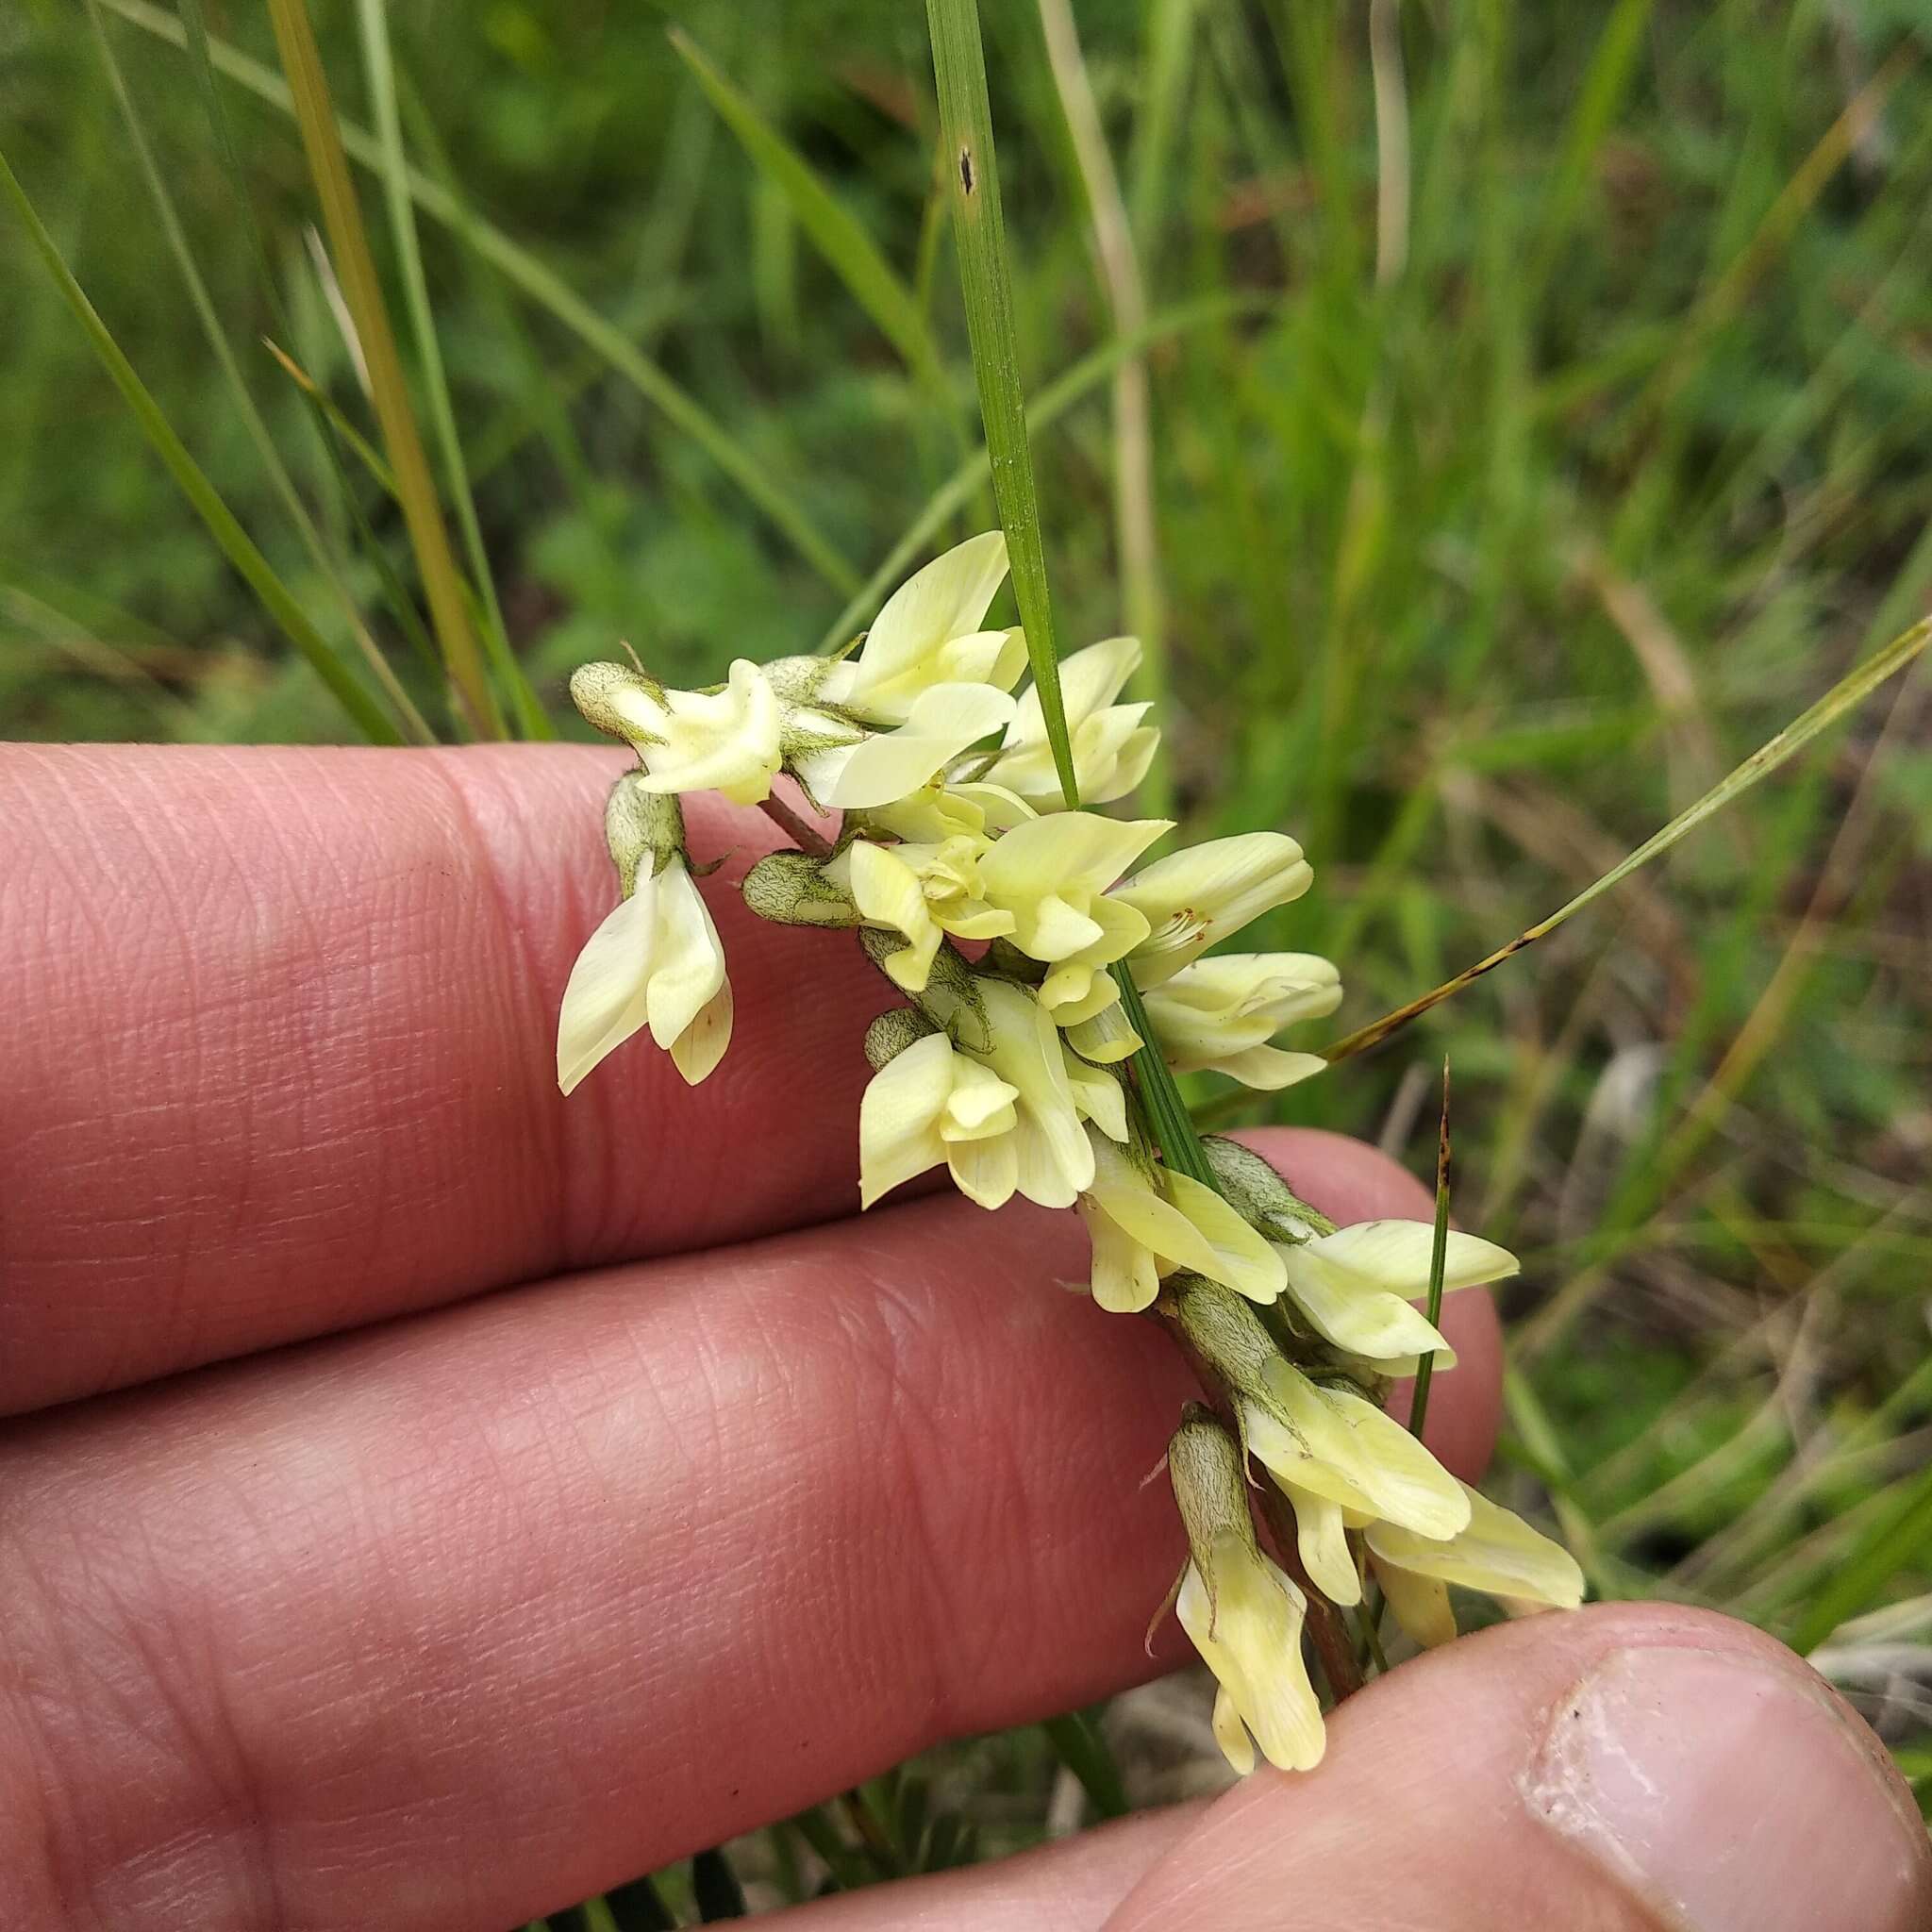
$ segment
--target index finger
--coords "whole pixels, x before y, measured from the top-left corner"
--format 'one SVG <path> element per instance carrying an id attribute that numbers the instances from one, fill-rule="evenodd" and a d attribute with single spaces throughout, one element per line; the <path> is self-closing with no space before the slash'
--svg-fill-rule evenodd
<path id="1" fill-rule="evenodd" d="M 688 1091 L 666 1057 L 641 1043 L 616 1055 L 566 1104 L 555 1089 L 557 1006 L 574 957 L 616 895 L 600 832 L 602 799 L 624 759 L 597 747 L 525 746 L 436 751 L 11 747 L 0 760 L 0 822 L 11 834 L 0 889 L 0 976 L 9 994 L 0 1069 L 0 1412 L 35 1406 L 571 1268 L 668 1253 L 830 1218 L 856 1205 L 856 1103 L 866 1077 L 862 1028 L 891 995 L 852 947 L 749 917 L 734 887 L 751 861 L 779 841 L 761 814 L 693 799 L 690 831 L 699 858 L 733 855 L 706 886 L 738 991 L 737 1037 L 713 1078 Z"/>

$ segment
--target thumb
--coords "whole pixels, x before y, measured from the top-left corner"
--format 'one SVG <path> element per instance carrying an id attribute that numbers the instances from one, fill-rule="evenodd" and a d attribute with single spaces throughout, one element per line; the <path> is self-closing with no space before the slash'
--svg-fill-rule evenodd
<path id="1" fill-rule="evenodd" d="M 1673 1607 L 1610 1606 L 1494 1628 L 1431 1654 L 1372 1685 L 1332 1718 L 1324 1763 L 1299 1778 L 1262 1773 L 1226 1795 L 1147 1870 L 1106 1922 L 1106 1932 L 1171 1932 L 1175 1924 L 1212 1924 L 1218 1932 L 1356 1932 L 1365 1925 L 1425 1925 L 1439 1932 L 1920 1932 L 1932 1923 L 1932 1855 L 1915 1806 L 1874 1735 L 1805 1664 L 1763 1635 L 1713 1615 Z"/>

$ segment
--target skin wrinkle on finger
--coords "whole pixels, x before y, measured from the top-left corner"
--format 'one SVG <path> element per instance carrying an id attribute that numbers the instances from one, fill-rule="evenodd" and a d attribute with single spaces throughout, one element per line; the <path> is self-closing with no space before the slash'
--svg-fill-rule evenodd
<path id="1" fill-rule="evenodd" d="M 1178 1560 L 1178 1533 L 1161 1495 L 1140 1488 L 1188 1387 L 1176 1357 L 1150 1324 L 1109 1317 L 1050 1285 L 1080 1265 L 1074 1218 L 938 1200 L 875 1210 L 862 1230 L 822 1229 L 517 1291 L 12 1424 L 0 1466 L 0 1549 L 46 1549 L 55 1524 L 75 1547 L 37 1593 L 51 1608 L 17 1636 L 0 1737 L 26 1681 L 40 1742 L 0 1746 L 0 1922 L 42 1923 L 43 1898 L 7 1898 L 44 1868 L 43 1839 L 96 1892 L 99 1924 L 130 1924 L 125 1890 L 158 1846 L 175 1846 L 175 1917 L 201 1926 L 249 1924 L 231 1910 L 237 1862 L 273 1856 L 290 1924 L 462 1927 L 549 1907 L 840 1788 L 942 1737 L 1063 1709 L 1148 1674 L 1141 1633 Z M 1288 1136 L 1314 1198 L 1344 1215 L 1399 1206 L 1413 1183 L 1325 1136 Z M 167 1783 L 170 1732 L 189 1721 L 244 1759 L 221 1792 Z M 125 1696 L 47 1683 L 48 1619 L 75 1627 Z M 1495 1401 L 1458 1372 L 1441 1384 L 1441 1414 Z M 156 1759 L 145 1776 L 126 1778 L 127 1709 Z M 141 1633 L 195 1632 L 193 1655 L 178 1662 Z"/>
<path id="2" fill-rule="evenodd" d="M 0 1361 L 0 1409 L 28 1407 L 571 1268 L 676 1251 L 834 1217 L 852 1204 L 863 1027 L 891 995 L 838 936 L 769 926 L 738 904 L 734 884 L 777 836 L 759 815 L 695 801 L 690 822 L 699 853 L 735 855 L 703 889 L 724 933 L 739 994 L 737 1038 L 714 1079 L 691 1091 L 648 1041 L 632 1042 L 565 1103 L 554 1089 L 554 1017 L 572 959 L 615 894 L 597 825 L 604 792 L 625 758 L 591 747 L 522 746 L 422 753 L 126 747 L 0 751 L 0 818 L 26 829 L 0 888 L 14 1024 L 0 1043 L 0 1324 L 15 1343 Z"/>

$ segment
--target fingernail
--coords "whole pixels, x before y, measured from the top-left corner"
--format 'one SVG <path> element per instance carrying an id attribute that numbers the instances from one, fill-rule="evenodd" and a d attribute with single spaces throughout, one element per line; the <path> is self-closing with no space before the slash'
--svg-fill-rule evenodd
<path id="1" fill-rule="evenodd" d="M 1932 1922 L 1932 1862 L 1924 1827 L 1880 1763 L 1876 1739 L 1842 1714 L 1823 1686 L 1793 1664 L 1746 1653 L 1658 1647 L 1614 1652 L 1554 1708 L 1546 1739 L 1520 1787 L 1532 1814 L 1606 1871 L 1674 1932 L 1917 1932 Z"/>

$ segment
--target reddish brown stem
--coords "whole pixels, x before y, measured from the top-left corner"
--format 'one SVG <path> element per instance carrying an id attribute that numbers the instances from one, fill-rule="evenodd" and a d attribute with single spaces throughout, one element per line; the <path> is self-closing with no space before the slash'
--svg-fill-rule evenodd
<path id="1" fill-rule="evenodd" d="M 779 826 L 800 850 L 821 859 L 831 857 L 833 844 L 774 794 L 761 801 L 760 808 Z"/>

